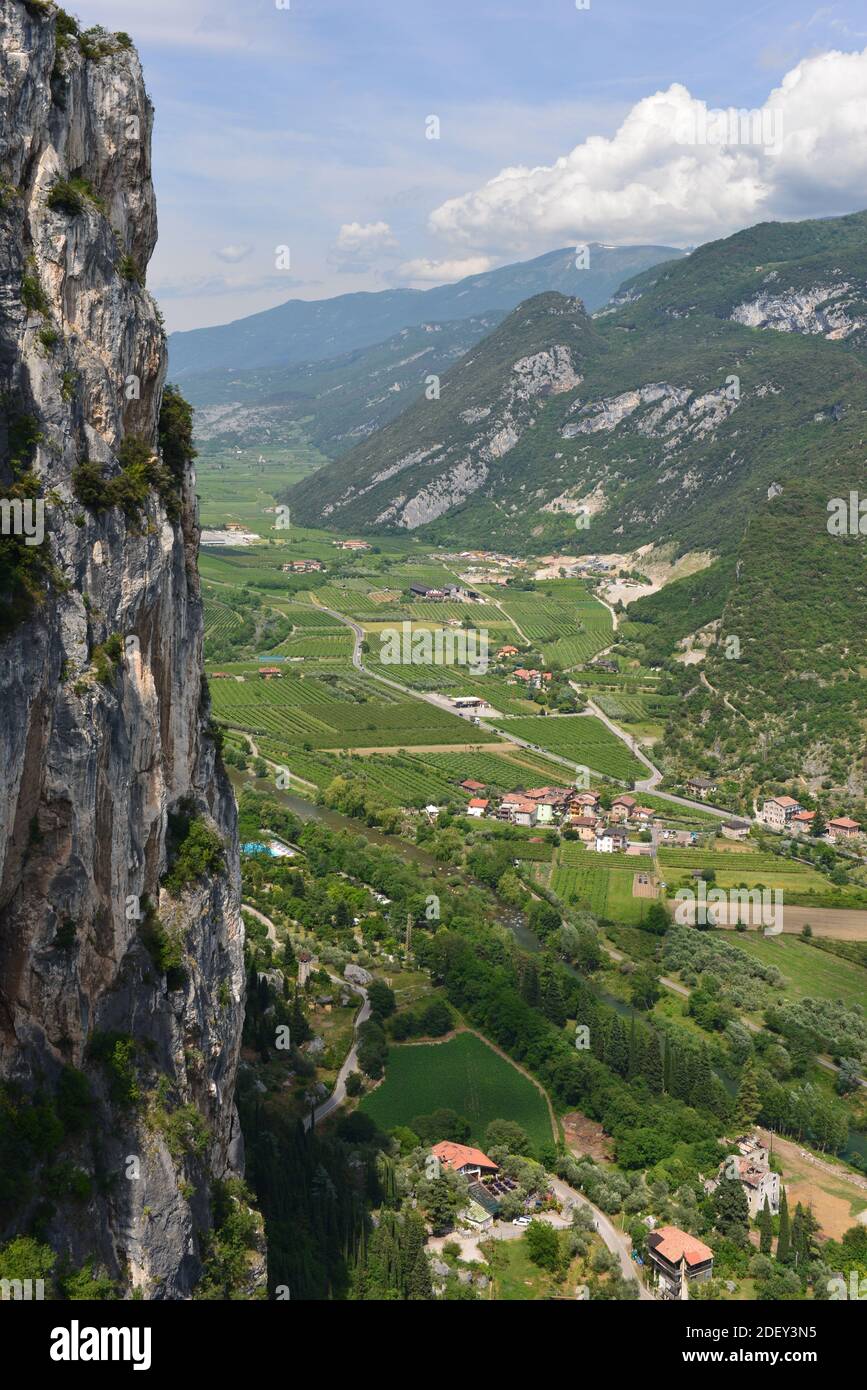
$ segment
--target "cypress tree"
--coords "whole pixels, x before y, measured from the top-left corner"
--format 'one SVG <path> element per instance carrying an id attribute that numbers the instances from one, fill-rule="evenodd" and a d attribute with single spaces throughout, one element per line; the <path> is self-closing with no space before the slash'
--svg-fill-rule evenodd
<path id="1" fill-rule="evenodd" d="M 758 1226 L 760 1234 L 760 1242 L 759 1247 L 762 1254 L 770 1255 L 772 1248 L 773 1230 L 772 1217 L 768 1198 L 766 1195 L 763 1206 L 758 1218 Z"/>
<path id="2" fill-rule="evenodd" d="M 628 1076 L 630 1080 L 636 1077 L 640 1068 L 640 1050 L 637 1026 L 635 1014 L 633 1013 L 631 1019 L 628 1046 Z"/>
<path id="3" fill-rule="evenodd" d="M 761 1106 L 758 1083 L 755 1067 L 752 1057 L 748 1057 L 742 1069 L 736 1100 L 736 1123 L 746 1129 L 753 1126 L 758 1116 Z"/>
<path id="4" fill-rule="evenodd" d="M 656 1094 L 661 1093 L 663 1081 L 662 1058 L 659 1040 L 655 1033 L 651 1031 L 648 1035 L 645 1048 L 642 1069 L 642 1073 L 647 1081 L 649 1088 Z"/>
<path id="5" fill-rule="evenodd" d="M 779 1232 L 777 1247 L 777 1259 L 785 1264 L 789 1260 L 791 1251 L 791 1231 L 786 1190 L 783 1186 L 781 1194 Z"/>
<path id="6" fill-rule="evenodd" d="M 608 1034 L 606 1046 L 605 1061 L 618 1075 L 625 1076 L 628 1068 L 628 1047 L 624 1027 L 619 1015 L 615 1013 L 612 1018 Z"/>

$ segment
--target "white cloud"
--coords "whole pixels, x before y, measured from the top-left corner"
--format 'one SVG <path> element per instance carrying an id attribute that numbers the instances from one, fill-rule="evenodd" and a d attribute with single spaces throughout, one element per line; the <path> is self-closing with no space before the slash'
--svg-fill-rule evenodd
<path id="1" fill-rule="evenodd" d="M 245 259 L 252 253 L 253 247 L 247 243 L 241 243 L 239 244 L 229 244 L 217 250 L 216 254 L 219 260 L 231 264 L 236 264 Z"/>
<path id="2" fill-rule="evenodd" d="M 474 256 L 461 259 L 439 260 L 420 258 L 405 262 L 399 268 L 398 273 L 402 281 L 440 284 L 453 282 L 469 276 L 486 272 L 494 263 L 493 257 L 485 256 Z"/>
<path id="3" fill-rule="evenodd" d="M 341 224 L 331 257 L 334 263 L 343 270 L 360 272 L 368 269 L 377 255 L 392 253 L 397 247 L 398 243 L 386 221 L 380 221 L 364 224 L 357 222 Z"/>
<path id="4" fill-rule="evenodd" d="M 430 216 L 430 229 L 452 241 L 474 246 L 519 250 L 570 238 L 693 243 L 724 235 L 763 218 L 810 216 L 853 210 L 867 201 L 867 53 L 830 52 L 801 61 L 769 95 L 747 139 L 734 121 L 730 129 L 680 83 L 638 101 L 612 137 L 592 136 L 550 165 L 508 167 L 477 190 L 442 203 Z"/>
<path id="5" fill-rule="evenodd" d="M 343 224 L 340 228 L 336 244 L 339 250 L 350 252 L 386 245 L 393 246 L 397 244 L 388 223 L 383 220 L 374 223 L 362 224 L 358 222 Z"/>

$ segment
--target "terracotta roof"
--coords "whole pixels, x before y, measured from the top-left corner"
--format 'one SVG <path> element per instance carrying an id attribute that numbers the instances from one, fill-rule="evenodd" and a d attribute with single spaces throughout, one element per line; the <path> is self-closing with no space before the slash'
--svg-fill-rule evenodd
<path id="1" fill-rule="evenodd" d="M 796 799 L 786 795 L 773 798 L 772 799 L 775 803 L 783 807 L 791 807 L 800 806 Z"/>
<path id="2" fill-rule="evenodd" d="M 485 809 L 489 804 L 489 799 L 475 798 L 476 797 L 470 799 L 468 805 L 472 808 L 478 808 Z"/>
<path id="3" fill-rule="evenodd" d="M 624 794 L 617 797 L 612 801 L 612 805 L 623 804 L 633 806 L 636 804 L 636 798 L 628 794 Z"/>
<path id="4" fill-rule="evenodd" d="M 793 820 L 806 821 L 813 820 L 817 812 L 813 811 L 801 810 L 793 816 Z"/>
<path id="5" fill-rule="evenodd" d="M 848 817 L 841 817 L 829 821 L 829 827 L 845 829 L 860 829 L 860 825 L 852 819 Z"/>
<path id="6" fill-rule="evenodd" d="M 484 790 L 486 784 L 481 783 L 472 779 L 466 779 L 460 783 L 460 786 L 469 791 L 475 791 Z"/>
<path id="7" fill-rule="evenodd" d="M 498 1165 L 480 1150 L 448 1141 L 443 1141 L 433 1146 L 432 1153 L 445 1165 L 456 1170 L 468 1166 L 487 1168 L 494 1171 L 498 1170 Z"/>
<path id="8" fill-rule="evenodd" d="M 696 1237 L 676 1227 L 666 1226 L 657 1229 L 648 1238 L 648 1244 L 654 1252 L 659 1254 L 671 1263 L 677 1265 L 685 1257 L 687 1264 L 693 1266 L 713 1259 L 713 1252 L 709 1247 Z"/>

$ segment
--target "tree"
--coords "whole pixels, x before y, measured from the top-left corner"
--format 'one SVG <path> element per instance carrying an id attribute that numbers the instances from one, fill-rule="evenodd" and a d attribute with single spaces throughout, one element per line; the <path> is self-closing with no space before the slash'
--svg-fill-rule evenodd
<path id="1" fill-rule="evenodd" d="M 796 1264 L 803 1277 L 806 1269 L 816 1257 L 817 1249 L 813 1238 L 820 1227 L 810 1207 L 804 1207 L 798 1202 L 792 1224 L 791 1247 Z"/>
<path id="2" fill-rule="evenodd" d="M 632 978 L 630 988 L 630 999 L 633 1007 L 646 1011 L 652 1009 L 661 996 L 662 990 L 655 973 L 649 968 L 643 968 L 636 972 Z"/>
<path id="3" fill-rule="evenodd" d="M 844 1095 L 858 1090 L 861 1084 L 861 1070 L 859 1060 L 851 1057 L 841 1058 L 836 1084 L 837 1094 Z"/>
<path id="4" fill-rule="evenodd" d="M 530 1141 L 525 1131 L 515 1122 L 508 1120 L 501 1119 L 492 1121 L 486 1129 L 485 1138 L 486 1144 L 492 1148 L 498 1147 L 506 1149 L 510 1154 L 527 1155 L 531 1148 Z"/>
<path id="5" fill-rule="evenodd" d="M 757 1077 L 754 1063 L 752 1057 L 748 1057 L 742 1069 L 736 1100 L 736 1122 L 740 1127 L 749 1128 L 755 1123 L 761 1108 L 761 1103 Z"/>
<path id="6" fill-rule="evenodd" d="M 720 1182 L 714 1195 L 713 1203 L 715 1224 L 720 1233 L 740 1246 L 746 1245 L 748 1239 L 749 1217 L 749 1206 L 743 1186 L 739 1180 L 725 1177 Z"/>
<path id="7" fill-rule="evenodd" d="M 455 1197 L 447 1181 L 443 1176 L 432 1181 L 425 1203 L 434 1235 L 442 1235 L 451 1229 L 456 1205 Z"/>
<path id="8" fill-rule="evenodd" d="M 559 1257 L 559 1242 L 556 1230 L 548 1223 L 533 1219 L 524 1236 L 530 1260 L 539 1267 L 553 1273 L 557 1268 Z"/>
<path id="9" fill-rule="evenodd" d="M 388 1053 L 387 1041 L 381 1026 L 375 1019 L 371 1018 L 364 1023 L 359 1030 L 357 1055 L 361 1070 L 372 1079 L 378 1079 L 382 1076 Z"/>
<path id="10" fill-rule="evenodd" d="M 772 1250 L 773 1226 L 768 1197 L 766 1195 L 761 1212 L 758 1218 L 758 1226 L 760 1234 L 760 1252 L 765 1255 L 770 1255 Z"/>
<path id="11" fill-rule="evenodd" d="M 670 919 L 666 908 L 660 901 L 654 901 L 650 905 L 641 924 L 642 930 L 658 935 L 663 935 L 668 929 L 670 925 Z"/>
<path id="12" fill-rule="evenodd" d="M 376 979 L 368 986 L 368 996 L 370 1003 L 372 1015 L 381 1021 L 394 1013 L 396 1006 L 395 994 L 383 981 Z"/>
<path id="13" fill-rule="evenodd" d="M 779 1218 L 779 1231 L 776 1256 L 779 1262 L 787 1264 L 791 1254 L 791 1229 L 786 1190 L 783 1186 L 781 1194 Z"/>

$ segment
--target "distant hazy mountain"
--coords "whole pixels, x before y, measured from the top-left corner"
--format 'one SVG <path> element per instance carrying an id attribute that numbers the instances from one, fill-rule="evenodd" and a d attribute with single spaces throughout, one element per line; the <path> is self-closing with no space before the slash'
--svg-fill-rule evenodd
<path id="1" fill-rule="evenodd" d="M 291 448 L 298 443 L 299 427 L 309 442 L 330 458 L 340 455 L 393 419 L 424 393 L 427 377 L 445 373 L 468 349 L 496 327 L 505 315 L 498 311 L 449 323 L 428 323 L 400 330 L 384 342 L 316 362 L 232 372 L 220 368 L 184 379 L 184 393 L 195 407 L 197 444 L 207 452 L 241 448 Z"/>
<path id="2" fill-rule="evenodd" d="M 612 246 L 590 243 L 588 268 L 578 270 L 574 248 L 567 248 L 424 291 L 408 289 L 355 293 L 316 301 L 290 300 L 279 306 L 221 326 L 171 334 L 169 341 L 171 379 L 176 381 L 215 369 L 238 370 L 317 361 L 385 341 L 402 328 L 429 323 L 442 323 L 481 315 L 491 311 L 509 311 L 526 298 L 551 290 L 581 298 L 589 312 L 603 305 L 625 280 L 657 264 L 685 254 L 677 249 L 657 246 Z"/>

